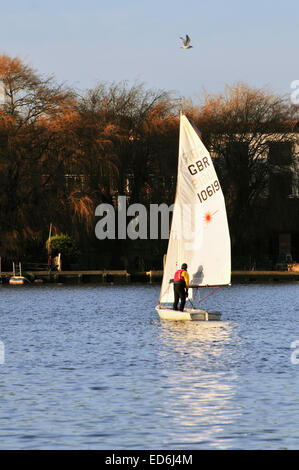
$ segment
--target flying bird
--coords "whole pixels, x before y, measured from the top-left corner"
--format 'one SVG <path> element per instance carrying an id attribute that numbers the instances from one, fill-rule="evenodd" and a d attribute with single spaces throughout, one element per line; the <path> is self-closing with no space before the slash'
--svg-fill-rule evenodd
<path id="1" fill-rule="evenodd" d="M 191 41 L 190 37 L 187 35 L 186 34 L 186 38 L 180 37 L 181 41 L 182 39 L 183 46 L 180 47 L 184 49 L 189 49 L 193 47 L 193 46 L 190 45 L 190 41 Z"/>

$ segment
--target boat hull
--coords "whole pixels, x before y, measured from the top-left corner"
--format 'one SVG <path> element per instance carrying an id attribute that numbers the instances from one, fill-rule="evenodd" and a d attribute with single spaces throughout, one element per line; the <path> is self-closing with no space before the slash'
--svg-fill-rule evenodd
<path id="1" fill-rule="evenodd" d="M 191 309 L 187 308 L 182 312 L 173 310 L 169 308 L 164 308 L 160 306 L 156 306 L 156 311 L 158 312 L 160 319 L 164 320 L 177 321 L 219 321 L 221 318 L 221 313 L 217 312 L 209 312 L 205 310 L 199 309 Z"/>
<path id="2" fill-rule="evenodd" d="M 12 285 L 23 285 L 27 282 L 29 282 L 25 277 L 21 276 L 14 276 L 9 279 L 9 284 Z"/>

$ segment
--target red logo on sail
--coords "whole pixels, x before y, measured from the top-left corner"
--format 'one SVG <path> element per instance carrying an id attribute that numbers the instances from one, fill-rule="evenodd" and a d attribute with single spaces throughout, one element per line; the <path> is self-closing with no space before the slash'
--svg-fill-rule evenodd
<path id="1" fill-rule="evenodd" d="M 206 223 L 210 223 L 212 221 L 213 217 L 218 211 L 217 209 L 215 212 L 211 213 L 212 212 L 207 212 L 204 216 L 204 220 Z"/>

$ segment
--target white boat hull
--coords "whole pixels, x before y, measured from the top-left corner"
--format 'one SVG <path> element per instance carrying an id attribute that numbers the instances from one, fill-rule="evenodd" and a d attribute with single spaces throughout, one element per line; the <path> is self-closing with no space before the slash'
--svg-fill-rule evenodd
<path id="1" fill-rule="evenodd" d="M 201 309 L 197 309 L 185 308 L 183 312 L 181 311 L 176 311 L 169 308 L 162 307 L 157 305 L 156 310 L 159 315 L 160 319 L 174 321 L 219 321 L 221 318 L 221 313 L 217 312 L 210 312 Z"/>

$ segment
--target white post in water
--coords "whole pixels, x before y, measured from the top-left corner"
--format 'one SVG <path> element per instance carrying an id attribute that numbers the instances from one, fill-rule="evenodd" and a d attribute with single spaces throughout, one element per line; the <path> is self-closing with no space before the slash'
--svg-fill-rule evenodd
<path id="1" fill-rule="evenodd" d="M 21 262 L 19 262 L 19 276 L 21 276 L 22 275 L 21 270 Z"/>
<path id="2" fill-rule="evenodd" d="M 13 261 L 13 276 L 15 276 L 15 264 Z"/>

